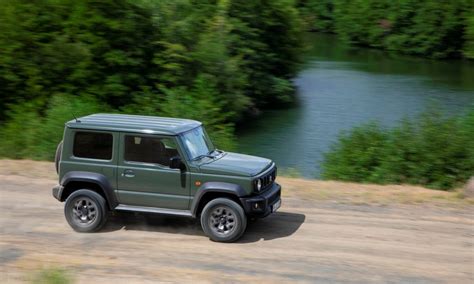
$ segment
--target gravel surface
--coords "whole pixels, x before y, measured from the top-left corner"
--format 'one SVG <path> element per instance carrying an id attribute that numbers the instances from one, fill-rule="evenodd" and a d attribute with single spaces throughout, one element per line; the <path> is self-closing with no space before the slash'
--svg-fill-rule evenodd
<path id="1" fill-rule="evenodd" d="M 249 224 L 246 234 L 239 242 L 231 244 L 214 243 L 204 236 L 198 223 L 190 219 L 126 213 L 114 214 L 101 232 L 90 234 L 76 233 L 67 224 L 63 215 L 63 204 L 51 197 L 51 189 L 56 181 L 50 178 L 40 177 L 31 178 L 15 175 L 0 176 L 0 283 L 27 282 L 37 270 L 47 268 L 65 268 L 77 283 L 194 282 L 274 282 L 381 283 L 474 283 L 474 224 L 473 207 L 469 205 L 457 209 L 426 205 L 394 205 L 346 204 L 333 201 L 314 201 L 307 198 L 299 198 L 296 191 L 285 197 L 279 212 L 267 218 Z"/>

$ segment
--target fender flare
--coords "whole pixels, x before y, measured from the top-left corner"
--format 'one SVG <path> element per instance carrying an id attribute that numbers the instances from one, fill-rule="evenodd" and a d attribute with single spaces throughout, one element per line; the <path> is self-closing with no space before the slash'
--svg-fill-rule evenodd
<path id="1" fill-rule="evenodd" d="M 103 174 L 81 171 L 70 171 L 63 176 L 60 183 L 65 189 L 68 183 L 73 182 L 87 182 L 95 184 L 99 186 L 102 190 L 105 196 L 111 210 L 113 210 L 118 204 L 113 187 L 111 185 L 106 176 L 102 175 Z"/>
<path id="2" fill-rule="evenodd" d="M 239 198 L 249 194 L 239 185 L 231 183 L 223 182 L 206 182 L 198 189 L 192 201 L 191 205 L 190 210 L 194 218 L 196 216 L 197 210 L 199 207 L 200 202 L 203 196 L 208 193 L 223 193 L 232 194 Z"/>

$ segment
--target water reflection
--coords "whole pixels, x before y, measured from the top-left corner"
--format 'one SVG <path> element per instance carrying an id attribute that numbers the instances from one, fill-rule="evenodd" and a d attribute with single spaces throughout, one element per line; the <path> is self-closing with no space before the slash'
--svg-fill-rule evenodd
<path id="1" fill-rule="evenodd" d="M 337 138 L 340 131 L 349 129 L 364 122 L 376 120 L 387 126 L 391 126 L 405 116 L 413 116 L 424 110 L 429 104 L 438 104 L 447 114 L 455 114 L 461 112 L 474 103 L 474 68 L 473 62 L 457 61 L 438 61 L 386 54 L 380 51 L 374 50 L 349 48 L 341 43 L 333 36 L 312 34 L 306 39 L 309 44 L 306 62 L 295 81 L 298 88 L 299 106 L 285 110 L 269 111 L 260 119 L 239 129 L 238 134 L 240 151 L 251 154 L 269 157 L 276 161 L 281 168 L 295 167 L 306 177 L 318 176 L 320 171 L 319 165 L 323 158 L 323 154 Z"/>

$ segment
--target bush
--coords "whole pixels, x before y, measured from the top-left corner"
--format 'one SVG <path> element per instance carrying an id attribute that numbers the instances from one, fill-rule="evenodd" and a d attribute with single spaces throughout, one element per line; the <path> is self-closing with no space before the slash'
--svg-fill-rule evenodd
<path id="1" fill-rule="evenodd" d="M 20 104 L 14 107 L 9 114 L 10 118 L 0 130 L 0 156 L 12 158 L 22 158 L 27 157 L 35 159 L 49 160 L 53 160 L 57 144 L 61 141 L 65 122 L 72 120 L 74 115 L 78 117 L 85 115 L 103 111 L 108 111 L 108 107 L 89 96 L 77 97 L 59 94 L 53 96 L 44 115 L 40 115 L 34 103 L 29 102 Z"/>
<path id="2" fill-rule="evenodd" d="M 330 152 L 325 155 L 325 159 L 323 165 L 323 178 L 330 179 L 334 179 L 346 181 L 367 182 L 374 182 L 378 180 L 376 174 L 380 166 L 383 159 L 383 153 L 387 143 L 388 137 L 387 133 L 376 124 L 370 124 L 353 129 L 350 133 L 344 133 L 340 136 L 339 141 Z"/>
<path id="3" fill-rule="evenodd" d="M 412 0 L 391 1 L 385 0 L 299 0 L 297 6 L 304 21 L 309 28 L 324 31 L 336 32 L 341 38 L 352 44 L 385 49 L 402 53 L 437 58 L 447 58 L 460 57 L 473 58 L 474 18 L 474 11 L 473 1 L 465 0 L 442 1 L 434 0 L 424 0 L 420 1 Z"/>
<path id="4" fill-rule="evenodd" d="M 161 114 L 165 116 L 186 118 L 199 120 L 203 123 L 208 133 L 212 139 L 216 147 L 227 150 L 232 150 L 235 148 L 234 127 L 232 123 L 226 122 L 228 117 L 233 114 L 223 111 L 224 105 L 218 99 L 215 87 L 207 81 L 205 77 L 199 77 L 195 82 L 191 89 L 179 89 L 167 90 L 165 99 L 162 104 L 162 110 Z"/>
<path id="5" fill-rule="evenodd" d="M 0 120 L 4 120 L 6 112 L 12 104 L 33 100 L 37 103 L 38 112 L 42 114 L 45 110 L 52 95 L 61 93 L 79 96 L 86 93 L 91 94 L 100 101 L 116 107 L 129 103 L 133 92 L 140 90 L 142 86 L 150 85 L 155 81 L 152 77 L 153 65 L 150 59 L 153 54 L 153 48 L 157 48 L 155 42 L 156 31 L 153 27 L 152 17 L 149 11 L 129 1 L 122 0 L 112 1 L 87 1 L 57 0 L 31 1 L 20 0 L 18 1 L 2 1 L 0 12 L 0 89 Z"/>
<path id="6" fill-rule="evenodd" d="M 298 9 L 305 26 L 305 29 L 310 31 L 333 32 L 334 30 L 334 14 L 333 10 L 334 6 L 333 0 L 320 0 L 316 1 L 312 0 L 300 0 L 295 4 Z"/>
<path id="7" fill-rule="evenodd" d="M 40 125 L 41 118 L 37 111 L 37 105 L 33 102 L 23 102 L 11 108 L 11 110 L 7 113 L 10 118 L 10 120 L 2 124 L 0 130 L 0 150 L 0 157 L 7 157 L 16 159 L 31 156 L 33 153 L 31 147 L 37 143 L 36 135 L 41 124 Z"/>
<path id="8" fill-rule="evenodd" d="M 467 58 L 474 59 L 474 13 L 472 13 L 466 20 L 466 42 L 464 48 L 464 54 Z"/>
<path id="9" fill-rule="evenodd" d="M 232 0 L 228 1 L 186 0 L 136 1 L 126 0 L 104 1 L 45 0 L 41 1 L 2 1 L 0 12 L 0 121 L 1 130 L 0 156 L 20 158 L 51 159 L 56 144 L 60 139 L 64 122 L 71 119 L 73 112 L 76 116 L 111 109 L 131 113 L 195 118 L 203 121 L 219 147 L 233 149 L 234 124 L 250 113 L 249 109 L 288 103 L 293 100 L 294 86 L 291 80 L 298 64 L 300 47 L 298 14 L 291 0 L 253 1 Z"/>
<path id="10" fill-rule="evenodd" d="M 349 181 L 383 183 L 406 183 L 423 185 L 438 189 L 451 189 L 467 181 L 474 169 L 474 109 L 467 114 L 459 117 L 449 118 L 443 117 L 438 111 L 427 111 L 413 121 L 405 120 L 398 126 L 388 130 L 374 124 L 365 125 L 354 129 L 349 133 L 342 134 L 339 140 L 325 156 L 322 178 Z"/>

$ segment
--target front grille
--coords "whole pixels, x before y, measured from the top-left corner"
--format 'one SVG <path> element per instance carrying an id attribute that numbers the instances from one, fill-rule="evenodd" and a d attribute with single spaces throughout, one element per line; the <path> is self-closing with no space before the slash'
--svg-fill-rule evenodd
<path id="1" fill-rule="evenodd" d="M 276 178 L 277 170 L 275 166 L 274 169 L 272 171 L 265 175 L 261 177 L 262 181 L 262 190 L 260 191 L 263 191 L 271 187 L 273 184 Z"/>

